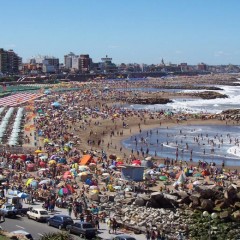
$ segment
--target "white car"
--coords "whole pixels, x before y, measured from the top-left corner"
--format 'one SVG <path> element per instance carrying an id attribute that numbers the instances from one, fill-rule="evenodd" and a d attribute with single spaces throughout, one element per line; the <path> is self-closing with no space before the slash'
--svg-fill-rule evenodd
<path id="1" fill-rule="evenodd" d="M 30 218 L 35 220 L 38 221 L 45 221 L 50 217 L 47 211 L 43 209 L 36 209 L 34 208 L 28 211 L 27 212 L 27 216 L 30 220 Z"/>

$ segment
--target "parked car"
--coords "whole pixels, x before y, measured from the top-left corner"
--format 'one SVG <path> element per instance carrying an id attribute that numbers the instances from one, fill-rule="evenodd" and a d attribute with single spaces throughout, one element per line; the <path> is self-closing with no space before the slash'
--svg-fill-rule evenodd
<path id="1" fill-rule="evenodd" d="M 137 239 L 129 235 L 122 234 L 117 236 L 116 235 L 113 239 L 112 237 L 112 240 L 135 240 Z"/>
<path id="2" fill-rule="evenodd" d="M 38 221 L 45 221 L 50 217 L 47 211 L 43 209 L 39 209 L 35 208 L 37 209 L 32 209 L 28 211 L 27 212 L 27 216 L 30 220 L 30 218 L 35 220 Z"/>
<path id="3" fill-rule="evenodd" d="M 67 215 L 54 215 L 54 216 L 48 219 L 47 218 L 47 222 L 48 226 L 53 226 L 59 228 L 59 229 L 66 228 L 67 225 L 72 225 L 74 223 L 72 219 L 72 218 Z"/>
<path id="4" fill-rule="evenodd" d="M 91 238 L 89 239 L 96 237 L 96 230 L 91 223 L 85 222 L 77 222 L 71 225 L 67 225 L 66 227 L 66 230 L 70 233 L 72 233 L 78 235 L 83 238 Z"/>
<path id="5" fill-rule="evenodd" d="M 18 215 L 18 211 L 14 206 L 14 205 L 6 203 L 5 204 L 4 203 L 0 209 L 0 214 L 5 216 L 6 217 L 16 217 L 17 213 Z"/>
<path id="6" fill-rule="evenodd" d="M 33 238 L 31 234 L 25 231 L 21 230 L 18 230 L 10 232 L 17 235 L 21 235 L 30 240 L 33 240 Z"/>

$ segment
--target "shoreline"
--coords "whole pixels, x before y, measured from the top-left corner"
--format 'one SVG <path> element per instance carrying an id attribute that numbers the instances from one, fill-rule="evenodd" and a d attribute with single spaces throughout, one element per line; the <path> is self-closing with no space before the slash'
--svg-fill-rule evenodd
<path id="1" fill-rule="evenodd" d="M 131 150 L 125 148 L 122 142 L 132 136 L 140 134 L 138 123 L 132 119 L 130 120 L 127 128 L 124 128 L 117 125 L 117 127 L 115 131 L 119 132 L 123 131 L 123 135 L 118 135 L 114 134 L 114 136 L 110 136 L 111 131 L 115 125 L 110 125 L 110 129 L 102 136 L 100 129 L 93 128 L 96 134 L 94 135 L 95 139 L 101 139 L 102 143 L 100 146 L 92 145 L 88 145 L 91 149 L 100 151 L 105 149 L 108 155 L 114 154 L 118 157 L 126 161 L 128 161 L 132 154 Z M 140 123 L 142 132 L 159 128 L 160 127 L 168 127 L 170 128 L 174 126 L 181 125 L 185 126 L 188 125 L 226 125 L 225 121 L 215 119 L 201 120 L 192 119 L 179 123 L 177 123 L 175 118 L 170 120 L 162 118 L 157 120 L 147 121 L 146 124 Z M 151 156 L 159 164 L 164 162 L 164 157 L 158 156 Z M 226 168 L 231 169 L 236 169 L 240 170 L 240 166 L 232 166 L 227 165 Z M 186 160 L 186 162 L 193 166 L 197 166 L 199 162 L 195 162 Z M 236 126 L 232 122 L 228 122 L 228 126 Z M 101 127 L 104 128 L 105 124 Z M 138 157 L 141 159 L 144 157 Z M 161 126 L 160 124 L 161 121 Z M 108 146 L 109 143 L 109 148 Z M 179 162 L 180 158 L 178 161 Z"/>

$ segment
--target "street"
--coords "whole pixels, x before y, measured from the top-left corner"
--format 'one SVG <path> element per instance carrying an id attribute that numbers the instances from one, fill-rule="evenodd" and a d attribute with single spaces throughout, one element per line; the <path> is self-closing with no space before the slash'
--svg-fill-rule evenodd
<path id="1" fill-rule="evenodd" d="M 56 232 L 60 232 L 62 231 L 54 227 L 49 226 L 44 222 L 38 222 L 31 219 L 29 219 L 25 216 L 21 217 L 20 216 L 16 218 L 5 218 L 5 222 L 3 222 L 0 224 L 3 230 L 10 232 L 12 231 L 19 230 L 23 230 L 28 232 L 32 234 L 34 240 L 39 240 L 44 234 L 45 233 Z M 113 238 L 116 234 L 108 234 L 107 225 L 106 223 L 100 223 L 100 229 L 98 235 L 100 238 L 105 239 L 109 239 Z M 52 216 L 56 214 L 64 214 L 68 215 L 67 213 L 67 209 L 58 208 L 56 207 L 54 213 L 49 213 L 51 217 Z M 27 204 L 23 202 L 23 206 L 24 208 L 29 207 L 38 208 L 42 208 L 42 203 L 38 203 L 38 202 L 31 205 Z M 137 235 L 132 233 L 128 233 L 126 234 L 130 235 L 138 240 L 142 240 L 146 239 L 144 235 L 143 234 Z M 74 237 L 74 240 L 81 239 L 79 236 L 74 235 L 70 234 Z M 118 232 L 118 234 L 125 233 L 123 232 Z M 74 219 L 74 222 L 79 221 Z"/>

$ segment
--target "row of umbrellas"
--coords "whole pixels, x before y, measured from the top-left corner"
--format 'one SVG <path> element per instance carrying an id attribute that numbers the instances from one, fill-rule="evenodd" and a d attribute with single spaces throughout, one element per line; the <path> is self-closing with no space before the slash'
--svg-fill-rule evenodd
<path id="1" fill-rule="evenodd" d="M 11 135 L 9 139 L 9 145 L 16 145 L 19 137 L 21 122 L 23 117 L 23 113 L 24 109 L 22 108 L 18 108 L 17 114 L 15 120 L 14 124 L 13 125 L 13 129 Z"/>
<path id="2" fill-rule="evenodd" d="M 10 118 L 13 113 L 14 109 L 12 106 L 11 109 L 10 107 L 2 120 L 0 127 L 0 138 L 1 140 L 5 132 Z"/>

